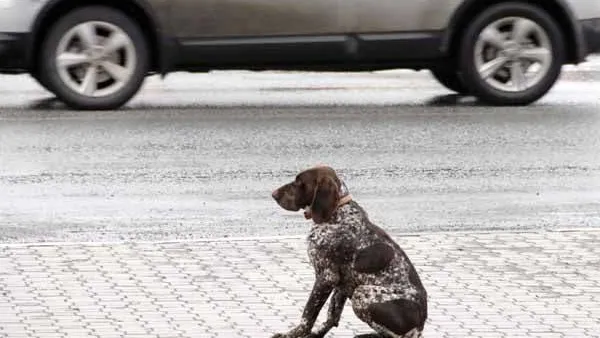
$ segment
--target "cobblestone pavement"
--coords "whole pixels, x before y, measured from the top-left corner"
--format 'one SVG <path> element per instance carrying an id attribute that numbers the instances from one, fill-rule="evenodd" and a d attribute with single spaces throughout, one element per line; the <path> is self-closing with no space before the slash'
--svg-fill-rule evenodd
<path id="1" fill-rule="evenodd" d="M 284 330 L 297 323 L 313 279 L 312 271 L 308 264 L 303 238 L 259 238 L 160 243 L 66 244 L 0 244 L 0 337 L 14 338 L 25 337 L 268 337 L 273 333 Z M 600 337 L 600 231 L 570 230 L 558 232 L 427 233 L 408 236 L 394 235 L 416 265 L 429 292 L 430 314 L 424 337 Z M 355 334 L 370 332 L 368 327 L 357 320 L 348 305 L 339 326 L 327 337 L 351 337 Z"/>

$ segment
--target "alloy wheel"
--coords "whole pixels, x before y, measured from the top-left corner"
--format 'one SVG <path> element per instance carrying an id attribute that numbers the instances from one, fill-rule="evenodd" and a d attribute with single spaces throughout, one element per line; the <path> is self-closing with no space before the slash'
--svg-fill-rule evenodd
<path id="1" fill-rule="evenodd" d="M 552 45 L 549 36 L 540 25 L 529 19 L 520 17 L 506 17 L 493 22 L 484 28 L 479 35 L 475 45 L 475 66 L 480 77 L 492 87 L 505 92 L 522 92 L 536 85 L 546 77 L 552 65 Z"/>
<path id="2" fill-rule="evenodd" d="M 88 97 L 101 97 L 113 94 L 121 90 L 133 75 L 136 65 L 136 51 L 133 41 L 122 29 L 111 23 L 100 21 L 89 21 L 78 24 L 68 31 L 59 41 L 56 52 L 56 66 L 60 79 L 73 91 Z"/>

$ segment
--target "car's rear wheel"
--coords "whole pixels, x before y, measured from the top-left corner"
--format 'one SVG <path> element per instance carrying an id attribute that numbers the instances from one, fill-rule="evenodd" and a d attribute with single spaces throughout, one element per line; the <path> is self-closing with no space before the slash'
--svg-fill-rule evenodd
<path id="1" fill-rule="evenodd" d="M 140 28 L 135 21 L 115 9 L 103 6 L 86 6 L 68 13 L 51 26 L 48 34 L 42 45 L 39 68 L 40 82 L 44 84 L 69 106 L 76 109 L 95 110 L 115 109 L 123 105 L 136 94 L 142 84 L 148 70 L 149 52 L 147 42 Z"/>
<path id="2" fill-rule="evenodd" d="M 471 93 L 487 103 L 502 105 L 524 105 L 536 101 L 548 92 L 557 81 L 566 57 L 564 36 L 553 18 L 540 7 L 524 3 L 510 2 L 492 6 L 478 15 L 465 31 L 459 47 L 459 69 L 465 85 Z"/>
<path id="3" fill-rule="evenodd" d="M 460 94 L 468 94 L 468 89 L 463 83 L 456 69 L 452 67 L 435 67 L 430 70 L 434 78 L 442 85 L 448 89 Z"/>

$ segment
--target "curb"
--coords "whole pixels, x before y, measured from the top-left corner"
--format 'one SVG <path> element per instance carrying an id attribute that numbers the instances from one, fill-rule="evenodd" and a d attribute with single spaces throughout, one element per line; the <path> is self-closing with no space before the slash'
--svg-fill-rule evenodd
<path id="1" fill-rule="evenodd" d="M 106 246 L 130 244 L 174 244 L 218 242 L 264 242 L 290 240 L 304 240 L 306 235 L 283 235 L 281 236 L 259 236 L 237 237 L 224 237 L 206 238 L 171 240 L 141 241 L 105 241 L 93 242 L 89 241 L 75 242 L 62 241 L 56 242 L 33 242 L 11 243 L 0 243 L 0 248 L 15 248 L 38 247 L 67 246 Z M 393 237 L 416 237 L 442 235 L 447 234 L 451 235 L 460 234 L 509 234 L 538 233 L 555 233 L 578 232 L 600 232 L 600 227 L 571 227 L 567 228 L 545 229 L 526 229 L 488 230 L 452 230 L 442 231 L 402 232 L 387 232 Z"/>

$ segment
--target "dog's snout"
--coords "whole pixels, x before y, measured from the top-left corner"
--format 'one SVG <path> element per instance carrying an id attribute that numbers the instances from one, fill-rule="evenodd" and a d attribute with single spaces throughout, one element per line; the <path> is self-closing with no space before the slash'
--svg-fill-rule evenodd
<path id="1" fill-rule="evenodd" d="M 276 201 L 279 197 L 279 189 L 275 189 L 272 193 L 272 196 Z"/>

